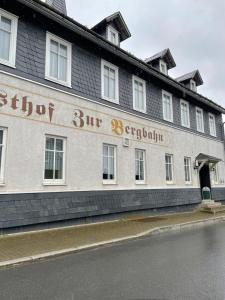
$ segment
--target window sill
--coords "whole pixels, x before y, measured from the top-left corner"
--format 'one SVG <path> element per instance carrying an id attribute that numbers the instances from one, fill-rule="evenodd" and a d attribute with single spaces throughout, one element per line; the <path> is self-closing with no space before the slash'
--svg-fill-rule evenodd
<path id="1" fill-rule="evenodd" d="M 3 182 L 0 182 L 0 188 L 2 186 L 3 187 L 7 185 Z"/>
<path id="2" fill-rule="evenodd" d="M 201 130 L 199 130 L 197 129 L 197 132 L 201 133 L 205 133 L 204 129 L 203 131 Z"/>
<path id="3" fill-rule="evenodd" d="M 145 110 L 138 109 L 134 107 L 133 106 L 133 110 L 134 110 L 138 112 L 140 112 L 146 114 L 147 113 L 145 108 Z"/>
<path id="4" fill-rule="evenodd" d="M 146 185 L 146 182 L 144 181 L 137 181 L 136 179 L 135 184 L 138 185 Z"/>
<path id="5" fill-rule="evenodd" d="M 169 185 L 175 185 L 175 183 L 173 182 L 167 181 L 166 184 Z"/>
<path id="6" fill-rule="evenodd" d="M 163 120 L 168 122 L 173 123 L 173 120 L 170 120 L 163 118 Z"/>
<path id="7" fill-rule="evenodd" d="M 181 124 L 182 127 L 190 129 L 190 125 L 187 125 Z"/>
<path id="8" fill-rule="evenodd" d="M 71 83 L 63 82 L 61 81 L 48 76 L 45 76 L 45 79 L 52 82 L 56 83 L 60 85 L 68 87 L 68 88 L 72 88 Z"/>
<path id="9" fill-rule="evenodd" d="M 108 180 L 103 180 L 102 184 L 103 182 L 103 185 L 116 185 L 117 184 L 116 181 Z"/>
<path id="10" fill-rule="evenodd" d="M 111 99 L 106 97 L 102 95 L 101 97 L 103 101 L 104 100 L 112 103 L 119 104 L 119 99 Z"/>
<path id="11" fill-rule="evenodd" d="M 189 185 L 189 186 L 194 184 L 191 182 L 185 182 L 185 185 Z"/>
<path id="12" fill-rule="evenodd" d="M 43 182 L 43 186 L 65 186 L 68 185 L 64 182 Z"/>
<path id="13" fill-rule="evenodd" d="M 8 62 L 10 61 L 5 61 L 0 59 L 0 64 L 2 64 L 15 69 L 16 68 L 14 63 Z"/>

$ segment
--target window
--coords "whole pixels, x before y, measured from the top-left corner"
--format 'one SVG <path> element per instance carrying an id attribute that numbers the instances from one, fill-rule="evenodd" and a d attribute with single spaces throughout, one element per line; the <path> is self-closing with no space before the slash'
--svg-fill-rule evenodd
<path id="1" fill-rule="evenodd" d="M 162 94 L 163 110 L 163 116 L 164 120 L 171 122 L 173 122 L 173 110 L 172 99 L 172 95 L 170 93 L 163 91 Z"/>
<path id="2" fill-rule="evenodd" d="M 180 101 L 181 115 L 181 125 L 185 127 L 190 127 L 190 122 L 189 107 L 189 103 L 183 100 Z"/>
<path id="3" fill-rule="evenodd" d="M 209 116 L 209 123 L 210 135 L 217 137 L 216 136 L 216 130 L 215 117 L 214 115 L 210 113 Z"/>
<path id="4" fill-rule="evenodd" d="M 1 185 L 4 181 L 4 175 L 5 159 L 6 142 L 6 130 L 0 128 L 0 183 Z"/>
<path id="5" fill-rule="evenodd" d="M 66 86 L 71 87 L 71 66 L 72 60 L 71 58 L 72 48 L 71 44 L 65 41 L 60 38 L 53 35 L 49 33 L 47 33 L 46 44 L 46 70 L 45 75 L 46 79 L 53 81 Z"/>
<path id="6" fill-rule="evenodd" d="M 133 76 L 133 108 L 138 111 L 146 113 L 146 82 L 143 80 L 135 76 Z"/>
<path id="7" fill-rule="evenodd" d="M 0 10 L 0 63 L 13 67 L 15 67 L 16 54 L 17 32 L 18 17 L 7 12 L 1 9 Z"/>
<path id="8" fill-rule="evenodd" d="M 196 82 L 194 80 L 190 80 L 190 88 L 191 90 L 196 92 L 197 88 L 196 90 Z"/>
<path id="9" fill-rule="evenodd" d="M 212 167 L 212 163 L 210 167 L 211 173 L 211 179 L 213 184 L 218 184 L 219 182 L 218 166 L 218 164 L 217 164 L 213 166 Z"/>
<path id="10" fill-rule="evenodd" d="M 105 144 L 103 146 L 103 182 L 107 183 L 115 183 L 116 175 L 116 146 Z"/>
<path id="11" fill-rule="evenodd" d="M 164 61 L 160 60 L 160 70 L 163 74 L 168 75 L 167 65 Z"/>
<path id="12" fill-rule="evenodd" d="M 197 131 L 202 132 L 204 132 L 204 126 L 203 115 L 203 111 L 202 109 L 197 107 L 196 110 L 196 119 L 197 127 Z"/>
<path id="13" fill-rule="evenodd" d="M 135 149 L 135 177 L 136 183 L 144 183 L 145 181 L 145 150 Z"/>
<path id="14" fill-rule="evenodd" d="M 45 147 L 45 164 L 44 179 L 45 183 L 65 183 L 65 139 L 63 138 L 56 137 L 50 136 L 46 136 Z"/>
<path id="15" fill-rule="evenodd" d="M 109 101 L 117 103 L 119 102 L 118 80 L 118 67 L 115 66 L 103 60 L 102 61 L 101 71 L 102 75 L 102 98 Z"/>
<path id="16" fill-rule="evenodd" d="M 185 183 L 191 183 L 191 158 L 189 157 L 184 157 L 184 165 L 185 179 Z"/>
<path id="17" fill-rule="evenodd" d="M 117 45 L 119 45 L 119 35 L 118 31 L 111 26 L 108 26 L 107 29 L 107 37 L 108 41 L 109 41 L 114 44 Z"/>
<path id="18" fill-rule="evenodd" d="M 165 155 L 165 159 L 166 175 L 166 182 L 168 183 L 172 183 L 173 181 L 173 155 L 169 154 L 167 154 Z"/>

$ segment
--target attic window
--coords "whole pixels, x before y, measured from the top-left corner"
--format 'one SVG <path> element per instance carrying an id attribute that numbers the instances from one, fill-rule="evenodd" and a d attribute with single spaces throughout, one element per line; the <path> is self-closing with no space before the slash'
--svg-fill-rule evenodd
<path id="1" fill-rule="evenodd" d="M 190 80 L 190 88 L 191 90 L 196 92 L 196 82 L 194 80 Z"/>
<path id="2" fill-rule="evenodd" d="M 160 70 L 163 74 L 168 75 L 167 64 L 162 60 L 160 60 Z"/>
<path id="3" fill-rule="evenodd" d="M 114 44 L 117 45 L 119 45 L 119 35 L 118 31 L 111 26 L 108 26 L 107 29 L 107 37 L 108 41 L 109 41 Z"/>

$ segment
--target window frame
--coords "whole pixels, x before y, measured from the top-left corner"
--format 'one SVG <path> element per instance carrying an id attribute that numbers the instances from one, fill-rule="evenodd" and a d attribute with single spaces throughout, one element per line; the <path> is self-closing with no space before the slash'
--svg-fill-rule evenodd
<path id="1" fill-rule="evenodd" d="M 181 120 L 181 124 L 183 127 L 190 128 L 190 112 L 189 103 L 186 101 L 182 99 L 180 101 L 180 106 Z M 188 120 L 188 124 L 184 124 L 184 122 L 182 112 L 182 104 L 183 104 L 187 105 L 187 109 L 188 115 L 187 114 Z"/>
<path id="2" fill-rule="evenodd" d="M 44 160 L 43 177 L 43 185 L 66 185 L 66 160 L 67 142 L 67 138 L 65 137 L 49 134 L 45 134 L 44 139 Z M 62 179 L 45 179 L 45 167 L 46 149 L 46 139 L 49 138 L 59 139 L 63 140 L 63 166 Z M 55 153 L 55 148 L 54 151 Z"/>
<path id="3" fill-rule="evenodd" d="M 219 183 L 219 168 L 218 163 L 215 165 L 214 165 L 213 169 L 209 170 L 211 171 L 210 174 L 211 181 L 213 185 L 218 185 Z M 216 177 L 216 181 L 215 179 Z"/>
<path id="4" fill-rule="evenodd" d="M 113 185 L 117 183 L 117 146 L 112 144 L 107 143 L 103 143 L 102 146 L 102 183 L 105 185 L 111 185 L 109 184 Z M 114 149 L 114 179 L 103 179 L 104 163 L 104 146 L 111 147 L 115 148 Z"/>
<path id="5" fill-rule="evenodd" d="M 184 174 L 185 184 L 192 184 L 192 164 L 191 157 L 185 156 L 184 157 Z M 188 182 L 186 179 L 185 167 L 186 167 L 188 166 L 189 170 L 189 175 L 190 179 Z M 185 159 L 188 159 L 189 163 L 188 165 L 186 163 L 185 165 Z"/>
<path id="6" fill-rule="evenodd" d="M 0 127 L 0 130 L 3 131 L 3 137 L 2 144 L 1 144 L 3 147 L 1 160 L 0 177 L 0 185 L 3 185 L 4 184 L 5 176 L 5 172 L 6 156 L 7 139 L 7 129 L 2 127 Z"/>
<path id="7" fill-rule="evenodd" d="M 163 119 L 166 121 L 173 123 L 173 98 L 172 94 L 164 90 L 162 90 L 162 99 L 163 115 Z M 165 116 L 165 112 L 164 99 L 164 95 L 169 96 L 170 100 L 171 108 L 171 118 L 169 119 L 168 120 Z"/>
<path id="8" fill-rule="evenodd" d="M 69 42 L 47 31 L 46 34 L 46 47 L 45 66 L 45 79 L 71 88 L 72 66 L 72 44 Z M 67 47 L 67 75 L 66 73 L 67 80 L 65 81 L 61 80 L 51 76 L 50 73 L 50 58 L 51 40 L 52 40 L 66 47 Z"/>
<path id="9" fill-rule="evenodd" d="M 195 92 L 197 91 L 197 88 L 196 83 L 192 78 L 190 81 L 190 89 Z"/>
<path id="10" fill-rule="evenodd" d="M 133 109 L 140 112 L 145 113 L 146 113 L 146 81 L 134 75 L 132 75 L 132 83 L 133 99 Z M 135 81 L 139 82 L 139 83 L 143 84 L 143 99 L 144 103 L 143 107 L 144 107 L 143 109 L 137 108 L 135 104 L 136 104 L 135 97 Z"/>
<path id="11" fill-rule="evenodd" d="M 160 72 L 165 75 L 168 75 L 168 70 L 166 62 L 165 62 L 162 60 L 159 61 Z M 162 64 L 165 68 L 165 72 L 163 72 L 162 68 Z"/>
<path id="12" fill-rule="evenodd" d="M 15 68 L 16 60 L 17 39 L 18 23 L 18 19 L 19 17 L 7 11 L 0 8 L 0 18 L 2 16 L 10 20 L 11 20 L 11 32 L 10 41 L 9 56 L 9 60 L 5 60 L 1 58 L 0 59 L 0 64 L 6 65 L 10 67 Z"/>
<path id="13" fill-rule="evenodd" d="M 110 25 L 108 25 L 107 28 L 107 40 L 113 44 L 114 45 L 118 46 L 119 44 L 119 32 L 114 28 Z M 116 38 L 116 43 L 113 43 L 110 39 L 110 34 L 111 32 L 115 34 Z"/>
<path id="14" fill-rule="evenodd" d="M 204 133 L 205 131 L 205 129 L 204 126 L 205 128 L 204 123 L 204 113 L 202 108 L 198 107 L 196 107 L 196 127 L 198 132 Z M 202 123 L 203 127 L 202 125 L 202 130 L 198 128 L 197 113 L 198 110 L 201 111 L 201 115 Z"/>
<path id="15" fill-rule="evenodd" d="M 165 175 L 167 175 L 166 172 L 166 168 L 167 164 L 166 161 L 166 156 L 172 157 L 171 158 L 171 173 L 172 177 L 171 180 L 168 180 L 166 179 L 166 184 L 174 184 L 174 155 L 172 154 L 166 153 L 164 158 L 165 160 Z M 166 176 L 164 177 L 166 178 Z"/>
<path id="16" fill-rule="evenodd" d="M 110 63 L 109 62 L 102 59 L 101 62 L 101 98 L 107 101 L 114 103 L 119 104 L 119 67 L 116 66 Z M 114 70 L 115 72 L 115 99 L 112 99 L 104 95 L 105 91 L 104 86 L 104 67 L 106 66 L 109 68 Z"/>
<path id="17" fill-rule="evenodd" d="M 135 148 L 135 183 L 138 184 L 145 184 L 146 182 L 146 151 L 145 149 Z M 136 177 L 136 151 L 140 151 L 143 152 L 143 156 L 144 160 L 143 159 L 144 165 L 144 180 L 137 180 Z"/>
<path id="18" fill-rule="evenodd" d="M 211 113 L 209 113 L 208 115 L 209 119 L 208 117 L 209 121 L 209 127 L 210 135 L 214 137 L 217 137 L 216 122 L 215 115 Z M 214 125 L 213 123 L 215 131 L 213 133 L 212 130 L 210 120 L 211 116 L 213 119 Z"/>

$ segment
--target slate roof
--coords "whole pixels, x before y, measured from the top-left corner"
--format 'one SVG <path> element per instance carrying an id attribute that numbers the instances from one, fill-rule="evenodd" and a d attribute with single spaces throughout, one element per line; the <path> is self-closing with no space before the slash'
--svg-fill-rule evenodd
<path id="1" fill-rule="evenodd" d="M 176 64 L 172 55 L 168 47 L 167 49 L 165 49 L 146 59 L 145 58 L 145 62 L 149 64 L 157 60 L 162 59 L 167 63 L 167 68 L 170 69 L 176 66 Z"/>
<path id="2" fill-rule="evenodd" d="M 192 79 L 196 82 L 196 86 L 199 86 L 203 84 L 203 81 L 199 71 L 198 70 L 194 70 L 194 71 L 188 73 L 177 78 L 176 79 L 178 82 L 182 83 L 186 81 L 188 81 Z"/>
<path id="3" fill-rule="evenodd" d="M 66 15 L 67 15 L 66 2 L 66 0 L 46 0 L 46 4 L 50 5 L 52 7 L 62 13 Z"/>
<path id="4" fill-rule="evenodd" d="M 148 64 L 143 60 L 138 58 L 130 53 L 115 45 L 113 45 L 103 37 L 98 34 L 94 31 L 79 23 L 73 19 L 68 16 L 63 15 L 62 12 L 55 13 L 55 10 L 49 11 L 50 5 L 48 8 L 44 3 L 39 0 L 14 0 L 25 5 L 31 8 L 35 11 L 37 11 L 64 27 L 66 29 L 72 31 L 77 34 L 101 48 L 131 64 L 162 82 L 166 83 L 175 89 L 183 92 L 192 97 L 198 101 L 207 105 L 220 112 L 225 114 L 225 108 L 208 98 L 198 93 L 192 91 L 176 80 L 170 77 L 163 74 L 159 71 Z"/>
<path id="5" fill-rule="evenodd" d="M 98 32 L 100 28 L 104 27 L 105 26 L 111 22 L 115 22 L 116 25 L 119 32 L 121 36 L 121 41 L 123 41 L 132 36 L 120 12 L 117 12 L 105 18 L 93 27 L 92 28 L 93 31 Z"/>

